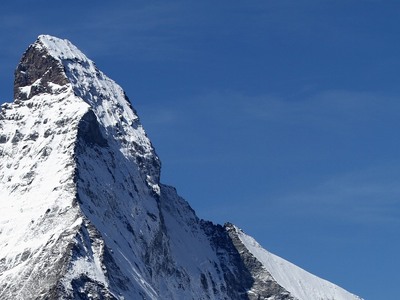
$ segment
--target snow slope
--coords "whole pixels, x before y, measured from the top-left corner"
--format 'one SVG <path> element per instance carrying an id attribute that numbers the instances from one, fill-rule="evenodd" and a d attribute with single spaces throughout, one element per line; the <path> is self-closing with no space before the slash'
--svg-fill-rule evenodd
<path id="1" fill-rule="evenodd" d="M 265 268 L 277 282 L 279 284 L 287 290 L 295 297 L 300 300 L 317 300 L 324 299 L 347 300 L 349 299 L 360 300 L 361 298 L 350 293 L 336 285 L 331 283 L 316 276 L 281 258 L 269 252 L 263 248 L 251 237 L 247 235 L 241 230 L 235 226 L 235 230 L 239 238 L 243 244 L 256 259 L 260 261 Z"/>
<path id="2" fill-rule="evenodd" d="M 44 260 L 56 266 L 62 257 L 62 247 L 68 247 L 67 236 L 71 236 L 82 221 L 78 209 L 74 204 L 75 196 L 73 151 L 77 133 L 78 120 L 88 109 L 88 105 L 76 98 L 70 88 L 56 89 L 58 94 L 51 95 L 39 95 L 32 99 L 23 102 L 17 101 L 12 104 L 5 104 L 2 108 L 0 125 L 2 142 L 0 146 L 0 209 L 1 213 L 0 228 L 0 282 L 1 288 L 0 299 L 12 299 L 3 292 L 11 290 L 16 299 L 28 299 L 32 297 L 31 293 L 33 281 L 23 279 L 43 277 L 45 289 L 52 284 L 51 280 L 42 275 L 45 270 L 44 266 L 37 262 Z M 56 270 L 54 274 L 48 273 L 55 280 L 58 275 Z M 20 280 L 24 281 L 24 286 L 20 287 Z M 54 253 L 50 255 L 50 248 Z"/>

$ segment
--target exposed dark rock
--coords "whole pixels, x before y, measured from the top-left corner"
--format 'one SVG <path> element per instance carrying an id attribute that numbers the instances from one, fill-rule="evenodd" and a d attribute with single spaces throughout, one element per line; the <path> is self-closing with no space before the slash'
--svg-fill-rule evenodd
<path id="1" fill-rule="evenodd" d="M 71 283 L 73 290 L 73 297 L 70 299 L 79 300 L 117 300 L 108 290 L 102 283 L 93 280 L 86 275 L 82 274 L 79 278 L 73 279 Z"/>
<path id="2" fill-rule="evenodd" d="M 107 141 L 102 134 L 96 117 L 92 110 L 89 110 L 82 118 L 79 123 L 78 136 L 89 145 L 94 146 L 92 145 L 97 145 L 101 147 L 105 147 L 108 145 Z"/>
<path id="3" fill-rule="evenodd" d="M 230 299 L 246 300 L 250 299 L 246 292 L 253 286 L 254 280 L 251 273 L 243 262 L 239 253 L 227 232 L 221 225 L 216 225 L 211 222 L 202 220 L 201 225 L 208 237 L 220 260 L 224 278 L 227 285 L 227 293 Z"/>
<path id="4" fill-rule="evenodd" d="M 237 234 L 236 230 L 232 224 L 226 223 L 224 227 L 233 245 L 237 251 L 240 257 L 239 261 L 243 264 L 246 269 L 250 274 L 250 276 L 253 280 L 251 288 L 252 293 L 249 293 L 249 300 L 267 299 L 271 299 L 270 297 L 275 297 L 272 299 L 278 300 L 296 300 L 296 298 L 292 297 L 288 291 L 277 283 L 271 275 L 263 266 L 260 261 L 257 260 L 242 243 Z"/>
<path id="5" fill-rule="evenodd" d="M 7 137 L 8 136 L 4 134 L 0 134 L 0 144 L 5 143 L 6 143 L 8 139 Z"/>
<path id="6" fill-rule="evenodd" d="M 61 63 L 47 53 L 47 51 L 39 48 L 34 44 L 29 47 L 24 54 L 15 72 L 14 87 L 14 99 L 23 100 L 29 99 L 36 95 L 46 92 L 51 93 L 51 89 L 48 83 L 53 83 L 59 85 L 64 85 L 68 83 L 68 80 L 65 74 L 64 69 Z M 20 89 L 28 86 L 32 86 L 29 93 L 25 93 Z"/>
<path id="7" fill-rule="evenodd" d="M 29 134 L 25 137 L 25 140 L 29 140 L 36 141 L 36 140 L 39 136 L 38 132 L 33 132 Z"/>
<path id="8" fill-rule="evenodd" d="M 23 139 L 23 135 L 24 134 L 20 133 L 17 129 L 11 141 L 14 144 L 18 142 Z"/>

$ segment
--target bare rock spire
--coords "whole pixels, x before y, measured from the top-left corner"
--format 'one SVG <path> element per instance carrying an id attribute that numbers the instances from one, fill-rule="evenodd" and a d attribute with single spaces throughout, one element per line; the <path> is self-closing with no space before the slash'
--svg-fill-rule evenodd
<path id="1" fill-rule="evenodd" d="M 64 71 L 62 64 L 48 53 L 47 49 L 42 45 L 40 39 L 39 39 L 27 49 L 16 69 L 14 83 L 14 99 L 25 100 L 32 98 L 32 97 L 41 93 L 52 93 L 51 84 L 64 85 L 68 83 L 68 80 Z"/>

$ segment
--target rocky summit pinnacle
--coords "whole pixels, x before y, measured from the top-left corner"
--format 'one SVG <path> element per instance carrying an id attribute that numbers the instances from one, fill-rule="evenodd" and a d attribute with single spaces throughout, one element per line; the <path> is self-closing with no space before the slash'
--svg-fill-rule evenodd
<path id="1" fill-rule="evenodd" d="M 54 57 L 50 55 L 50 54 L 43 44 L 44 36 L 41 36 L 35 44 L 31 45 L 25 53 L 15 72 L 14 89 L 14 98 L 24 100 L 28 99 L 38 94 L 46 92 L 51 92 L 51 84 L 55 84 L 62 86 L 68 83 L 68 80 L 64 72 L 62 64 Z"/>
<path id="2" fill-rule="evenodd" d="M 0 299 L 242 299 L 355 300 L 360 298 L 331 283 L 309 273 L 262 248 L 256 241 L 234 225 L 228 223 L 223 226 L 199 219 L 186 201 L 179 196 L 174 188 L 160 183 L 160 161 L 124 91 L 69 41 L 43 34 L 26 50 L 15 72 L 14 102 L 2 105 L 0 113 L 0 276 Z"/>

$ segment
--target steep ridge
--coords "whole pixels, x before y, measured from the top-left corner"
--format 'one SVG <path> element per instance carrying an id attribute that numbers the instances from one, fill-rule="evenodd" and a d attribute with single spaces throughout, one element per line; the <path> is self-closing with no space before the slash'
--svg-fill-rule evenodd
<path id="1" fill-rule="evenodd" d="M 347 291 L 302 269 L 291 263 L 263 249 L 254 239 L 232 224 L 227 224 L 226 229 L 242 258 L 247 264 L 251 263 L 252 266 L 248 265 L 249 270 L 257 270 L 253 274 L 256 279 L 262 279 L 258 282 L 258 280 L 249 292 L 267 291 L 271 289 L 274 295 L 282 295 L 282 298 L 289 291 L 292 298 L 301 300 L 318 299 L 333 299 L 337 300 L 354 299 L 361 299 L 353 295 L 349 295 Z"/>
<path id="2" fill-rule="evenodd" d="M 312 288 L 320 289 L 318 279 L 312 282 L 311 289 L 298 290 L 268 269 L 279 270 L 281 261 L 267 261 L 268 253 L 230 223 L 224 227 L 200 220 L 185 200 L 178 195 L 175 189 L 160 183 L 160 161 L 144 131 L 136 112 L 120 86 L 103 74 L 87 57 L 68 41 L 42 34 L 25 52 L 15 72 L 14 103 L 2 105 L 0 117 L 0 208 L 2 215 L 0 222 L 0 299 L 304 299 L 303 293 L 308 299 L 360 299 L 344 290 L 339 298 L 328 288 L 322 293 L 314 292 Z M 305 273 L 295 273 L 303 279 Z"/>

